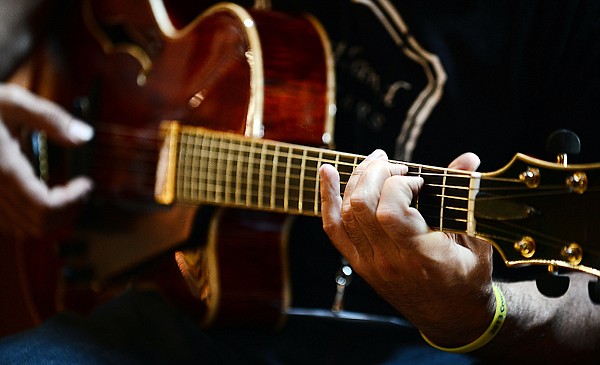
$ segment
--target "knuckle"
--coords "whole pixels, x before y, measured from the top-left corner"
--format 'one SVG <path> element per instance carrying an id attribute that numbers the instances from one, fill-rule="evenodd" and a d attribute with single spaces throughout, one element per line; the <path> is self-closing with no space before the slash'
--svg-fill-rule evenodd
<path id="1" fill-rule="evenodd" d="M 362 213 L 370 208 L 370 203 L 373 195 L 363 190 L 356 190 L 350 198 L 350 205 L 352 209 L 358 213 Z"/>
<path id="2" fill-rule="evenodd" d="M 399 209 L 378 209 L 376 212 L 376 218 L 380 225 L 386 227 L 394 225 L 398 223 L 404 216 L 403 212 Z"/>

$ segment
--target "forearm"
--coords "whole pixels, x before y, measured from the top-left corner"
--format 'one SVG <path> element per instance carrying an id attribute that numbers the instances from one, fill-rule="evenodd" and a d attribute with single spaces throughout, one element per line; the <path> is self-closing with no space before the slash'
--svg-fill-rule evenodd
<path id="1" fill-rule="evenodd" d="M 520 359 L 523 363 L 556 363 L 560 361 L 571 363 L 576 360 L 587 363 L 600 357 L 600 305 L 594 304 L 589 297 L 587 284 L 593 278 L 584 274 L 572 273 L 569 289 L 566 294 L 558 298 L 549 298 L 538 292 L 534 281 L 528 281 L 508 283 L 497 283 L 505 295 L 508 308 L 508 315 L 501 331 L 491 342 L 475 354 L 484 358 L 489 362 Z"/>

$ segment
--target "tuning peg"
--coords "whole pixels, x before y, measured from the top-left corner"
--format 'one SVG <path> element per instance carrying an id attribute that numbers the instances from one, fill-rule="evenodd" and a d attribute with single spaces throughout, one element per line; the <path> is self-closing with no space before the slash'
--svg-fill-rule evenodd
<path id="1" fill-rule="evenodd" d="M 581 145 L 579 137 L 572 131 L 565 129 L 561 129 L 552 133 L 547 140 L 547 151 L 554 154 L 557 156 L 557 162 L 565 166 L 567 165 L 567 154 L 576 155 L 580 153 L 581 149 Z"/>
<path id="2" fill-rule="evenodd" d="M 594 303 L 599 304 L 600 304 L 600 282 L 598 281 L 590 281 L 588 284 L 588 289 L 590 298 Z"/>
<path id="3" fill-rule="evenodd" d="M 565 294 L 569 287 L 570 281 L 569 277 L 563 276 L 558 275 L 558 274 L 553 266 L 548 266 L 548 273 L 542 273 L 536 277 L 536 285 L 539 291 L 544 295 L 550 297 L 559 297 Z"/>

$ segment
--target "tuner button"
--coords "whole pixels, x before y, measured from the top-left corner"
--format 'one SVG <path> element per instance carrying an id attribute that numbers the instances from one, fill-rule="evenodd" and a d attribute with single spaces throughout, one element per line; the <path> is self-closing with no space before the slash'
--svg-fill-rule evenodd
<path id="1" fill-rule="evenodd" d="M 569 130 L 565 129 L 561 129 L 554 132 L 548 137 L 547 144 L 547 148 L 548 152 L 558 155 L 563 154 L 579 154 L 581 150 L 581 145 L 579 137 L 573 132 Z"/>
<path id="2" fill-rule="evenodd" d="M 570 176 L 566 178 L 566 183 L 568 190 L 574 192 L 578 194 L 583 194 L 587 190 L 588 182 L 587 176 L 585 172 L 579 171 Z"/>
<path id="3" fill-rule="evenodd" d="M 541 179 L 541 175 L 539 169 L 530 167 L 525 171 L 519 174 L 519 179 L 525 183 L 528 188 L 535 188 L 539 186 Z"/>
<path id="4" fill-rule="evenodd" d="M 525 236 L 514 244 L 514 249 L 524 257 L 526 258 L 530 258 L 535 254 L 536 248 L 535 240 L 531 237 L 529 236 Z"/>
<path id="5" fill-rule="evenodd" d="M 579 244 L 575 243 L 570 243 L 569 245 L 565 246 L 561 252 L 561 256 L 571 265 L 578 265 L 582 261 L 583 255 L 583 249 Z"/>

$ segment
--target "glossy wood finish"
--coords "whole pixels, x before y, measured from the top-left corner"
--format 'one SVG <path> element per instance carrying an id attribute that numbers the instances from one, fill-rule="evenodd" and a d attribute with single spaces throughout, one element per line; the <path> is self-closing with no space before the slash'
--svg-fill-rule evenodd
<path id="1" fill-rule="evenodd" d="M 332 81 L 328 45 L 313 21 L 304 18 L 263 11 L 247 11 L 232 5 L 214 7 L 193 18 L 189 25 L 173 24 L 167 9 L 156 8 L 160 1 L 115 1 L 75 1 L 63 14 L 62 27 L 38 63 L 36 91 L 56 101 L 94 126 L 96 134 L 93 142 L 81 150 L 66 153 L 51 147 L 50 162 L 50 184 L 60 183 L 70 176 L 81 173 L 90 175 L 95 181 L 94 195 L 83 213 L 81 222 L 68 237 L 56 246 L 45 242 L 48 251 L 34 257 L 34 244 L 24 247 L 22 260 L 28 268 L 22 273 L 30 303 L 36 308 L 35 320 L 39 320 L 64 307 L 87 310 L 113 290 L 110 285 L 144 263 L 165 255 L 168 265 L 175 266 L 171 251 L 187 240 L 192 230 L 196 207 L 175 207 L 167 209 L 154 203 L 154 185 L 159 144 L 158 128 L 161 121 L 174 119 L 187 124 L 248 135 L 259 135 L 301 143 L 322 144 L 322 137 L 331 126 Z M 282 254 L 281 228 L 261 234 L 261 225 L 255 225 L 256 233 L 246 235 L 245 245 L 272 243 L 275 255 Z M 283 223 L 285 217 L 260 215 L 270 227 Z M 158 280 L 176 287 L 182 283 L 181 276 Z M 260 265 L 267 272 L 281 269 L 281 257 L 273 268 Z M 258 252 L 261 261 L 265 251 L 248 248 L 243 253 L 245 260 L 248 252 Z M 280 287 L 275 302 L 283 303 L 284 288 Z M 276 286 L 281 286 L 281 275 L 277 275 Z"/>

